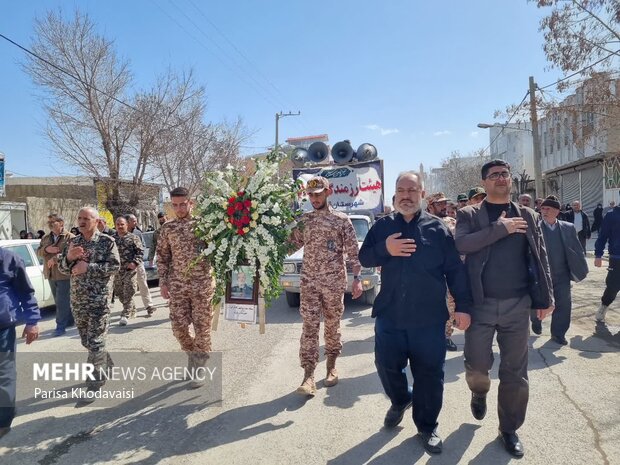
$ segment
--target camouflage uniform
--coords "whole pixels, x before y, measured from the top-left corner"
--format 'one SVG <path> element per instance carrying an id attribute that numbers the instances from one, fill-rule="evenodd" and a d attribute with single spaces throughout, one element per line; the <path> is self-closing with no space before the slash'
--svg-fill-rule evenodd
<path id="1" fill-rule="evenodd" d="M 194 235 L 195 218 L 187 218 L 170 220 L 162 226 L 157 245 L 157 256 L 160 285 L 165 285 L 169 288 L 170 297 L 169 306 L 172 329 L 183 350 L 188 353 L 207 354 L 211 351 L 211 327 L 213 312 L 211 301 L 214 293 L 214 284 L 210 266 L 206 259 L 201 259 L 198 263 L 192 264 L 199 256 L 205 244 Z M 193 323 L 194 336 L 190 335 L 189 327 Z"/>
<path id="2" fill-rule="evenodd" d="M 446 322 L 445 333 L 447 339 L 451 338 L 454 331 L 454 323 L 455 303 L 452 296 L 448 291 L 447 296 L 447 305 L 449 314 L 449 318 Z M 426 197 L 426 201 L 428 205 L 427 211 L 432 214 L 430 207 L 433 203 L 438 202 L 446 201 L 448 200 L 443 192 L 437 192 Z M 456 220 L 451 217 L 447 216 L 440 218 L 446 225 L 452 234 L 454 236 L 456 225 Z"/>
<path id="3" fill-rule="evenodd" d="M 446 323 L 446 327 L 445 334 L 447 338 L 451 337 L 454 331 L 454 324 L 455 302 L 453 296 L 448 292 L 448 305 L 449 318 Z M 446 217 L 442 219 L 452 234 L 454 235 L 456 226 L 456 220 L 451 217 Z"/>
<path id="4" fill-rule="evenodd" d="M 114 238 L 117 245 L 120 258 L 120 268 L 114 279 L 114 292 L 121 302 L 124 307 L 120 317 L 134 318 L 136 311 L 133 299 L 137 286 L 137 269 L 130 270 L 126 267 L 133 262 L 138 266 L 143 262 L 143 257 L 144 251 L 142 243 L 139 237 L 132 233 L 128 233 L 123 236 L 116 234 Z"/>
<path id="5" fill-rule="evenodd" d="M 321 314 L 324 320 L 325 355 L 334 358 L 340 355 L 342 347 L 340 329 L 340 320 L 344 310 L 344 295 L 347 285 L 347 275 L 345 261 L 353 267 L 360 266 L 358 259 L 358 244 L 355 231 L 351 222 L 347 215 L 329 208 L 305 213 L 291 235 L 290 242 L 298 249 L 304 246 L 304 255 L 301 276 L 301 300 L 300 311 L 303 321 L 303 326 L 300 344 L 300 362 L 304 369 L 314 370 L 319 360 L 319 335 Z"/>
<path id="6" fill-rule="evenodd" d="M 120 261 L 118 250 L 113 238 L 96 230 L 90 241 L 85 239 L 83 235 L 72 238 L 68 243 L 84 248 L 88 269 L 86 273 L 75 276 L 71 275 L 71 303 L 72 311 L 82 344 L 89 352 L 87 361 L 95 366 L 95 373 L 112 365 L 111 359 L 105 348 L 105 338 L 109 324 L 110 310 L 108 303 L 110 278 L 119 270 Z M 69 262 L 67 258 L 69 245 L 62 253 L 59 263 L 59 270 L 66 274 L 70 274 L 71 269 L 77 261 Z M 101 379 L 96 381 L 89 381 L 89 387 L 97 388 L 103 385 L 105 380 Z"/>

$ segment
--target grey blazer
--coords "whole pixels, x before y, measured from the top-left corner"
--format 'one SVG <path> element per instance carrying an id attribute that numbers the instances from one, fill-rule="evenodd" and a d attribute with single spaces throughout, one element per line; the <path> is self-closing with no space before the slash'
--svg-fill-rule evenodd
<path id="1" fill-rule="evenodd" d="M 560 230 L 560 234 L 566 254 L 567 262 L 569 268 L 571 280 L 577 282 L 583 280 L 587 275 L 589 271 L 588 265 L 581 245 L 578 238 L 574 225 L 570 222 L 558 220 L 558 225 Z"/>
<path id="2" fill-rule="evenodd" d="M 482 284 L 482 276 L 484 267 L 488 259 L 492 244 L 509 235 L 507 229 L 498 221 L 490 223 L 486 206 L 487 201 L 485 200 L 478 204 L 464 207 L 457 212 L 457 220 L 455 238 L 457 250 L 466 257 L 465 261 L 469 276 L 475 305 L 482 305 L 484 298 L 484 292 Z M 528 227 L 526 236 L 533 260 L 538 269 L 539 291 L 548 307 L 554 305 L 553 291 L 547 255 L 537 213 L 528 207 L 520 207 L 516 203 L 511 202 L 515 210 L 527 221 Z"/>

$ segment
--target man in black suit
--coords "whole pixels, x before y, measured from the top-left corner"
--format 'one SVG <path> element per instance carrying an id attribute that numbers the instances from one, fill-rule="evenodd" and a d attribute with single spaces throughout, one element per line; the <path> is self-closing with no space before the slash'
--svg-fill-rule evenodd
<path id="1" fill-rule="evenodd" d="M 584 253 L 573 224 L 558 219 L 561 206 L 556 196 L 549 196 L 542 202 L 541 211 L 542 220 L 541 224 L 546 246 L 552 279 L 555 303 L 555 309 L 552 315 L 551 328 L 551 339 L 561 345 L 567 345 L 565 335 L 570 325 L 572 303 L 571 298 L 571 281 L 579 282 L 585 278 L 589 270 Z M 536 320 L 531 322 L 533 329 L 537 325 L 541 331 L 541 320 Z"/>
<path id="2" fill-rule="evenodd" d="M 486 397 L 491 385 L 489 373 L 493 363 L 493 340 L 496 333 L 501 359 L 499 370 L 498 409 L 500 437 L 506 450 L 515 457 L 524 456 L 523 446 L 516 432 L 524 422 L 529 394 L 527 367 L 528 359 L 529 319 L 530 308 L 535 308 L 540 320 L 553 311 L 553 293 L 546 251 L 538 220 L 538 214 L 528 207 L 521 207 L 510 200 L 512 185 L 510 166 L 505 160 L 493 160 L 484 164 L 481 170 L 482 184 L 488 196 L 481 203 L 465 207 L 458 211 L 455 238 L 457 250 L 466 256 L 465 261 L 470 281 L 474 304 L 471 311 L 471 324 L 465 333 L 465 345 L 464 349 L 466 380 L 472 393 L 471 408 L 474 418 L 481 420 L 486 416 Z"/>
<path id="3" fill-rule="evenodd" d="M 576 200 L 571 203 L 572 210 L 565 213 L 563 220 L 574 224 L 580 242 L 585 254 L 586 248 L 586 240 L 591 238 L 591 234 L 590 225 L 588 217 L 586 213 L 582 211 L 580 200 Z"/>

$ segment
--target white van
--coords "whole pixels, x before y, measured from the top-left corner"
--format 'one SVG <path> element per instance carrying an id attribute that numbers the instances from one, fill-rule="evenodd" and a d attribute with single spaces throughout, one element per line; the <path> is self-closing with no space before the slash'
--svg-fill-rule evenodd
<path id="1" fill-rule="evenodd" d="M 44 278 L 43 271 L 43 259 L 38 257 L 36 253 L 41 240 L 26 239 L 24 240 L 0 240 L 0 247 L 5 248 L 10 250 L 20 257 L 25 263 L 27 273 L 34 289 L 37 302 L 40 308 L 54 306 L 55 304 L 48 280 Z"/>

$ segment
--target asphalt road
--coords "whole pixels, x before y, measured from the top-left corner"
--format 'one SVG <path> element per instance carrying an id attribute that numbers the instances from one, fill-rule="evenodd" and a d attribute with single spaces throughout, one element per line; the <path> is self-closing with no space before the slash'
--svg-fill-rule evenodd
<path id="1" fill-rule="evenodd" d="M 458 331 L 454 338 L 460 350 L 447 356 L 444 403 L 438 431 L 444 440 L 444 452 L 436 457 L 426 454 L 418 440 L 409 414 L 399 428 L 389 431 L 382 429 L 383 416 L 389 406 L 373 365 L 373 326 L 369 307 L 348 300 L 342 326 L 344 349 L 338 365 L 342 381 L 335 387 L 327 389 L 322 384 L 326 363 L 322 357 L 318 369 L 318 396 L 306 401 L 293 393 L 303 378 L 297 361 L 301 323 L 296 311 L 288 308 L 282 296 L 268 312 L 267 334 L 259 335 L 257 327 L 243 327 L 223 320 L 213 336 L 214 348 L 222 353 L 222 400 L 204 390 L 189 390 L 184 382 L 162 383 L 136 398 L 104 407 L 96 403 L 78 409 L 70 398 L 40 402 L 22 391 L 18 416 L 9 435 L 0 440 L 0 463 L 4 464 L 244 464 L 480 464 L 504 465 L 513 461 L 497 440 L 496 396 L 498 356 L 496 360 L 487 418 L 479 423 L 469 413 L 469 394 L 464 378 L 462 351 L 463 335 Z M 620 302 L 609 312 L 609 324 L 596 326 L 593 319 L 603 288 L 605 270 L 592 268 L 587 280 L 574 286 L 574 315 L 567 348 L 549 341 L 548 321 L 540 337 L 530 337 L 530 401 L 527 420 L 520 432 L 527 454 L 520 462 L 526 464 L 620 464 Z M 113 324 L 108 338 L 110 351 L 137 354 L 178 351 L 158 289 L 153 289 L 158 310 L 151 320 L 140 316 L 123 329 Z M 53 352 L 83 353 L 74 328 L 63 338 L 48 337 L 55 324 L 50 314 L 42 324 L 45 336 L 31 346 L 19 345 L 17 352 L 39 354 L 43 358 Z M 120 306 L 116 303 L 113 321 L 118 321 Z"/>

